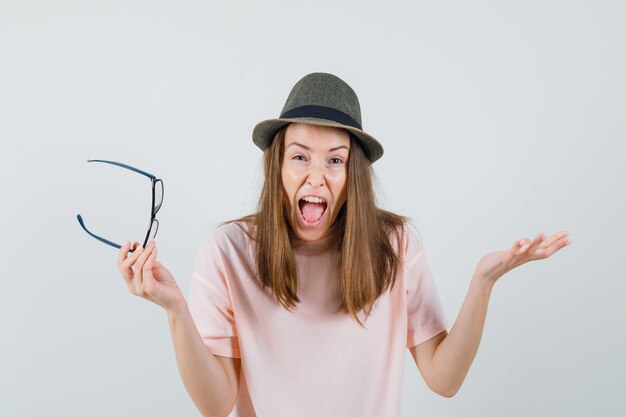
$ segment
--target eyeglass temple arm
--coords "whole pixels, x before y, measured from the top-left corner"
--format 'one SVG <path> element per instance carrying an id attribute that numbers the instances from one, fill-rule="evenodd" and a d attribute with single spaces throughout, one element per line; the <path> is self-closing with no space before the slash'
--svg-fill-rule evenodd
<path id="1" fill-rule="evenodd" d="M 87 229 L 80 214 L 78 214 L 77 217 L 78 221 L 85 232 L 86 232 L 93 237 L 104 243 L 117 248 L 117 249 L 121 249 L 121 245 L 119 245 L 113 242 L 101 237 L 94 234 Z"/>
<path id="2" fill-rule="evenodd" d="M 148 177 L 148 178 L 152 179 L 156 179 L 157 178 L 153 175 L 149 173 L 144 171 L 125 164 L 118 162 L 106 160 L 87 160 L 87 162 L 99 162 L 106 163 L 118 166 L 124 168 L 125 168 Z"/>

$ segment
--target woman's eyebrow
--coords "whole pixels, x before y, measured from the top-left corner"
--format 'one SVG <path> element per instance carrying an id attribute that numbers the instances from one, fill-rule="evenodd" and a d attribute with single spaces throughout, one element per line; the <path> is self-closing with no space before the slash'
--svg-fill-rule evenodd
<path id="1" fill-rule="evenodd" d="M 297 142 L 292 142 L 286 147 L 288 148 L 293 145 L 299 146 L 307 150 L 311 150 L 310 148 L 304 145 Z M 345 149 L 349 150 L 349 147 L 348 147 L 344 145 L 342 145 L 335 147 L 328 150 L 329 152 L 344 148 Z"/>

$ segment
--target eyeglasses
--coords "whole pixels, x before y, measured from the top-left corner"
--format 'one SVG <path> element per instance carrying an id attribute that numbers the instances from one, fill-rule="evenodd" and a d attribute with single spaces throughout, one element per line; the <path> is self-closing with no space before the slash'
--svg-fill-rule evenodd
<path id="1" fill-rule="evenodd" d="M 152 184 L 152 198 L 151 215 L 149 228 L 142 246 L 145 248 L 148 242 L 156 237 L 159 225 L 156 215 L 162 204 L 164 192 L 163 182 L 161 179 L 157 179 L 154 175 L 122 163 L 104 160 L 89 160 L 86 162 L 97 162 L 106 163 L 122 167 L 143 175 L 150 179 Z M 89 235 L 106 244 L 114 247 L 120 250 L 121 246 L 109 240 L 95 234 L 88 230 L 84 223 L 82 216 L 78 213 L 77 218 L 81 226 Z M 130 250 L 131 254 L 133 251 L 132 246 Z"/>

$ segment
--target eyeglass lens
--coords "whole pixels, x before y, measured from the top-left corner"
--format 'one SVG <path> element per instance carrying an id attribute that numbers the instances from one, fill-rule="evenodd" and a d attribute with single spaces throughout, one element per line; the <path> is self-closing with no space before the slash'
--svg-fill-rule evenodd
<path id="1" fill-rule="evenodd" d="M 152 241 L 156 236 L 158 231 L 159 223 L 157 219 L 154 219 L 151 224 L 150 230 L 148 238 L 146 242 L 146 245 Z"/>
<path id="2" fill-rule="evenodd" d="M 155 215 L 159 210 L 163 201 L 163 196 L 164 192 L 163 187 L 163 183 L 161 180 L 157 180 L 155 184 Z"/>

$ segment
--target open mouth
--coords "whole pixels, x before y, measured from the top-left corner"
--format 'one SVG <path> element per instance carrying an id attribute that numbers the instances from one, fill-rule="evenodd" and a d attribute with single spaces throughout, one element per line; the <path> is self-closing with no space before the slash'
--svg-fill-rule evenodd
<path id="1" fill-rule="evenodd" d="M 327 203 L 320 198 L 306 196 L 298 201 L 300 213 L 303 221 L 307 224 L 311 225 L 315 225 L 320 222 L 327 208 Z"/>

